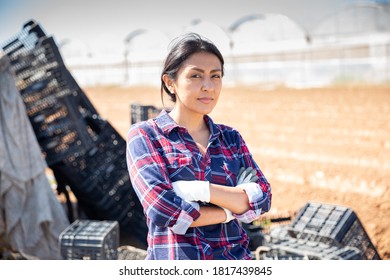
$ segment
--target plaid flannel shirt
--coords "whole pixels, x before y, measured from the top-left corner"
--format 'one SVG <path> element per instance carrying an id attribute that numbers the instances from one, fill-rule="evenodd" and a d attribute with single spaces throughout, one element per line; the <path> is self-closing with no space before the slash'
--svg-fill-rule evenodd
<path id="1" fill-rule="evenodd" d="M 248 248 L 249 238 L 241 225 L 240 221 L 249 222 L 270 209 L 272 195 L 270 186 L 263 174 L 253 159 L 241 135 L 235 130 L 227 126 L 215 124 L 209 116 L 203 117 L 211 132 L 206 154 L 202 154 L 186 129 L 176 124 L 166 111 L 162 111 L 157 118 L 135 124 L 130 127 L 127 142 L 127 164 L 132 184 L 143 207 L 149 229 L 148 238 L 148 252 L 147 259 L 251 259 L 251 253 Z M 228 223 L 224 223 L 199 227 L 190 227 L 191 223 L 200 216 L 199 208 L 177 196 L 172 187 L 172 182 L 180 180 L 202 180 L 229 187 L 234 187 L 240 167 L 250 167 L 255 169 L 259 178 L 257 183 L 263 194 L 259 196 L 259 192 L 247 193 L 250 204 L 250 210 Z M 177 234 L 180 230 L 184 234 Z"/>

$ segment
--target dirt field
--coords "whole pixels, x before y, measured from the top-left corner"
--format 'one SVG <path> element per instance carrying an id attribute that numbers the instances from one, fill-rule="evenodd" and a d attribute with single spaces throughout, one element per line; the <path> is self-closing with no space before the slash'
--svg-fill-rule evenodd
<path id="1" fill-rule="evenodd" d="M 237 128 L 243 135 L 255 159 L 272 185 L 273 195 L 272 212 L 297 211 L 308 201 L 314 201 L 351 207 L 358 216 L 383 259 L 390 259 L 390 87 L 341 87 L 318 89 L 297 90 L 281 88 L 270 91 L 252 88 L 224 88 L 219 103 L 212 114 L 214 120 Z M 161 107 L 159 89 L 151 88 L 129 88 L 107 87 L 105 88 L 84 88 L 86 93 L 101 115 L 106 118 L 125 138 L 130 122 L 130 104 L 134 102 Z"/>

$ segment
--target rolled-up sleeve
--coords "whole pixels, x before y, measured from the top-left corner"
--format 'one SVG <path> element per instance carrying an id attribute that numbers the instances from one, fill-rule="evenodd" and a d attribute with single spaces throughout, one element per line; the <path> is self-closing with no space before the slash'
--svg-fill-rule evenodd
<path id="1" fill-rule="evenodd" d="M 258 178 L 257 184 L 257 188 L 250 188 L 244 189 L 248 197 L 250 209 L 246 212 L 240 215 L 234 214 L 235 217 L 240 221 L 245 223 L 249 223 L 259 218 L 261 214 L 269 211 L 271 207 L 272 196 L 271 187 L 269 183 L 262 172 L 257 164 L 254 160 L 245 142 L 240 134 L 238 132 L 239 153 L 241 157 L 243 167 L 251 167 L 256 170 L 256 174 Z"/>
<path id="2" fill-rule="evenodd" d="M 162 227 L 170 227 L 173 232 L 179 234 L 184 234 L 194 220 L 200 217 L 199 208 L 177 196 L 173 190 L 163 158 L 153 144 L 152 137 L 162 137 L 158 135 L 148 135 L 141 125 L 135 125 L 130 128 L 128 135 L 126 156 L 128 169 L 132 185 L 142 205 L 147 218 L 156 225 Z M 144 122 L 143 125 L 149 125 Z"/>
<path id="3" fill-rule="evenodd" d="M 250 207 L 250 209 L 244 213 L 239 215 L 237 214 L 233 214 L 236 218 L 242 222 L 247 223 L 249 223 L 259 218 L 262 213 L 265 212 L 269 211 L 270 205 L 269 206 L 270 200 L 267 194 L 263 194 L 263 193 L 260 189 L 259 185 L 255 185 L 255 186 L 252 185 L 248 188 L 242 188 L 244 189 L 249 201 Z"/>
<path id="4" fill-rule="evenodd" d="M 190 215 L 189 213 L 192 213 L 194 210 L 199 211 L 200 207 L 198 203 L 196 202 L 188 202 L 184 200 L 182 200 L 183 204 L 182 206 L 183 212 L 182 210 L 180 214 L 175 225 L 172 226 L 171 229 L 174 233 L 183 235 L 184 234 L 185 234 L 187 230 L 190 226 L 194 220 L 194 215 Z M 190 204 L 190 206 L 187 205 Z"/>

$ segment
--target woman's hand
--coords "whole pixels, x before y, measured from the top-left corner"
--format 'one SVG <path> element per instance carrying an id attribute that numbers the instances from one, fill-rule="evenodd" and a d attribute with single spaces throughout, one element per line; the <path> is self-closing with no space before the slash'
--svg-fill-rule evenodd
<path id="1" fill-rule="evenodd" d="M 256 170 L 252 169 L 254 168 L 249 167 L 245 169 L 246 168 L 242 167 L 241 168 L 237 177 L 237 184 L 235 185 L 240 185 L 246 183 L 253 182 L 257 182 L 258 178 L 259 179 L 256 175 Z"/>

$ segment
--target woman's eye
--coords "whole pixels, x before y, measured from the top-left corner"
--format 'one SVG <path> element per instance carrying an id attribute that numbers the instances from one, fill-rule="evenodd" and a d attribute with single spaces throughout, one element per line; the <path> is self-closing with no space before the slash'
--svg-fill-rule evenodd
<path id="1" fill-rule="evenodd" d="M 215 78 L 219 78 L 218 79 L 222 77 L 218 74 L 216 74 L 211 77 Z"/>

